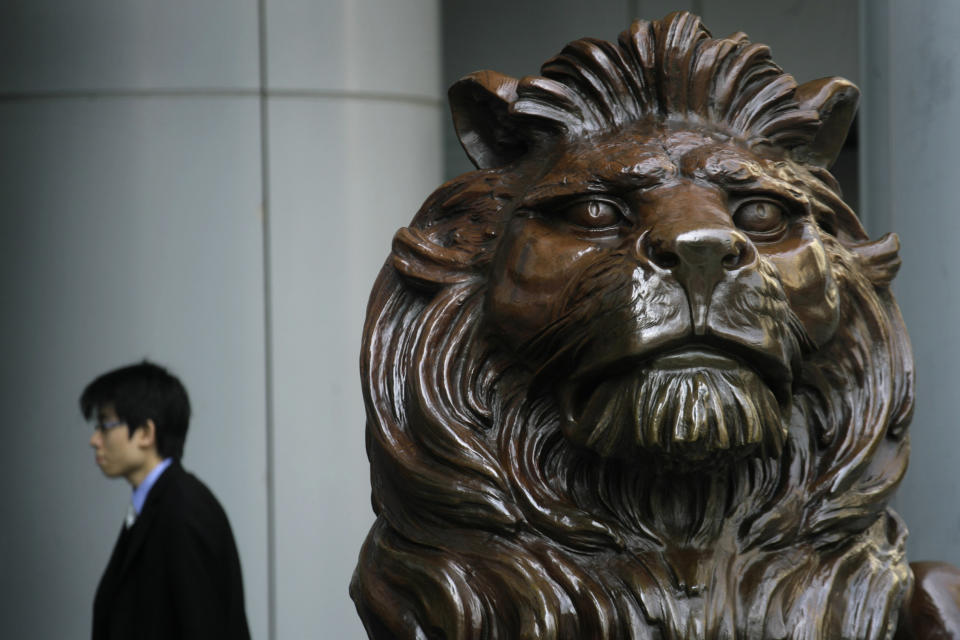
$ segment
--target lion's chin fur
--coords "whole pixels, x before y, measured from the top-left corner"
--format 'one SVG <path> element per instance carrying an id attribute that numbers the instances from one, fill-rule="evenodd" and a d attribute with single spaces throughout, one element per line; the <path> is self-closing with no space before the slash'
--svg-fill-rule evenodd
<path id="1" fill-rule="evenodd" d="M 782 411 L 773 392 L 753 370 L 740 366 L 728 369 L 659 367 L 654 365 L 605 379 L 593 389 L 582 408 L 574 407 L 564 412 L 563 429 L 566 436 L 575 443 L 587 447 L 601 456 L 625 459 L 651 454 L 670 466 L 722 462 L 752 454 L 770 457 L 779 455 L 787 434 Z"/>

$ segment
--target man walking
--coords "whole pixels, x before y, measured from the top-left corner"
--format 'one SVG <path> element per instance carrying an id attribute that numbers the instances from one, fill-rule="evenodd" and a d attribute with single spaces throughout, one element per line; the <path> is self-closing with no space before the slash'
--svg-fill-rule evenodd
<path id="1" fill-rule="evenodd" d="M 125 478 L 133 488 L 131 505 L 94 599 L 92 640 L 119 639 L 248 639 L 240 562 L 228 518 L 216 498 L 203 483 L 180 466 L 190 415 L 189 399 L 181 382 L 163 368 L 145 361 L 103 374 L 88 385 L 79 399 L 84 418 L 96 421 L 90 443 L 96 453 L 96 462 L 106 476 Z"/>

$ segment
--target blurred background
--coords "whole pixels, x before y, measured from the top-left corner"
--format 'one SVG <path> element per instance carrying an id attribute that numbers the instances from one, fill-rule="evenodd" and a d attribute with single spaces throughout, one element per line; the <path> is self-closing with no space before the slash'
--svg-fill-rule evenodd
<path id="1" fill-rule="evenodd" d="M 0 391 L 6 416 L 0 465 L 0 612 L 4 638 L 56 639 L 88 637 L 94 591 L 115 540 L 130 495 L 126 482 L 104 480 L 96 466 L 76 400 L 84 385 L 101 372 L 146 357 L 171 367 L 189 389 L 195 412 L 184 461 L 220 498 L 231 518 L 243 563 L 249 621 L 255 639 L 362 638 L 364 633 L 346 592 L 360 546 L 372 521 L 358 370 L 359 345 L 366 298 L 393 236 L 441 181 L 471 168 L 453 136 L 444 96 L 447 85 L 474 69 L 491 68 L 517 76 L 529 74 L 570 40 L 586 35 L 613 41 L 633 17 L 658 18 L 675 9 L 693 10 L 717 36 L 741 30 L 772 47 L 775 60 L 801 82 L 827 75 L 844 75 L 862 87 L 861 113 L 836 171 L 873 236 L 892 229 L 902 236 L 904 266 L 895 287 L 916 347 L 919 399 L 913 426 L 913 466 L 895 502 L 911 528 L 910 557 L 960 562 L 960 518 L 955 389 L 960 373 L 960 346 L 951 334 L 960 313 L 960 273 L 953 262 L 958 226 L 953 189 L 960 176 L 952 151 L 959 146 L 960 6 L 953 0 L 671 0 L 489 0 L 0 0 L 0 354 Z"/>

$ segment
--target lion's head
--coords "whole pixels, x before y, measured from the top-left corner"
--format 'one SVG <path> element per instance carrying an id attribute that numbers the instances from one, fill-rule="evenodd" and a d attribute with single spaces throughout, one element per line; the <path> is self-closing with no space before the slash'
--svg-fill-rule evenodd
<path id="1" fill-rule="evenodd" d="M 478 170 L 446 183 L 429 198 L 408 228 L 401 229 L 371 296 L 361 355 L 376 524 L 362 554 L 352 591 L 369 632 L 376 637 L 652 637 L 728 637 L 771 637 L 775 626 L 820 624 L 817 637 L 882 637 L 910 580 L 903 561 L 903 527 L 885 504 L 906 468 L 906 430 L 913 404 L 912 359 L 905 329 L 888 287 L 898 265 L 896 237 L 870 242 L 829 172 L 857 106 L 857 88 L 835 77 L 799 86 L 742 34 L 714 40 L 693 15 L 679 12 L 657 22 L 635 22 L 616 44 L 586 39 L 571 43 L 537 75 L 518 80 L 487 71 L 468 76 L 450 90 L 457 133 Z M 873 605 L 852 612 L 836 594 L 869 583 Z M 826 622 L 806 619 L 811 606 L 822 606 Z"/>

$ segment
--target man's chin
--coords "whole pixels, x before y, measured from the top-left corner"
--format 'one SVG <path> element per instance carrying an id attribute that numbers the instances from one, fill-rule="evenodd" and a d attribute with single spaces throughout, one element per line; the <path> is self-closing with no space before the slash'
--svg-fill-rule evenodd
<path id="1" fill-rule="evenodd" d="M 119 473 L 114 470 L 103 462 L 97 461 L 97 465 L 105 477 L 112 478 L 118 477 Z"/>

